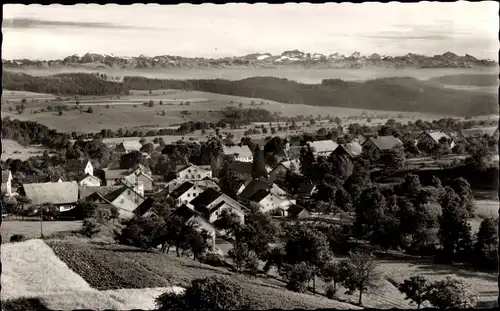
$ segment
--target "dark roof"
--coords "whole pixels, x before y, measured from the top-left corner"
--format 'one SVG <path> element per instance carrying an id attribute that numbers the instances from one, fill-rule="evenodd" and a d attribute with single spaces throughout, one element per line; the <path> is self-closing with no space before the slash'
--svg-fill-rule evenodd
<path id="1" fill-rule="evenodd" d="M 354 141 L 353 142 L 341 145 L 339 149 L 339 151 L 343 150 L 344 151 L 351 157 L 353 158 L 359 156 L 362 152 L 362 147 L 358 142 Z"/>
<path id="2" fill-rule="evenodd" d="M 88 159 L 82 160 L 76 159 L 78 160 L 68 160 L 65 167 L 68 169 L 73 170 L 84 170 L 89 160 Z"/>
<path id="3" fill-rule="evenodd" d="M 107 195 L 109 193 L 121 188 L 121 186 L 100 186 L 96 187 L 86 186 L 80 189 L 80 199 L 86 198 L 94 193 L 98 193 L 102 195 L 103 196 Z"/>
<path id="4" fill-rule="evenodd" d="M 397 145 L 403 144 L 402 143 L 399 139 L 394 137 L 395 136 L 379 136 L 377 137 L 371 137 L 366 141 L 372 141 L 376 147 L 380 150 L 384 151 L 385 150 L 389 150 L 393 148 Z"/>
<path id="5" fill-rule="evenodd" d="M 114 200 L 128 188 L 127 186 L 123 186 L 103 196 L 104 198 L 110 202 L 114 201 Z"/>
<path id="6" fill-rule="evenodd" d="M 240 195 L 243 198 L 248 199 L 253 196 L 256 192 L 262 189 L 268 189 L 273 185 L 268 182 L 264 180 L 258 179 L 253 179 L 244 189 Z"/>
<path id="7" fill-rule="evenodd" d="M 128 175 L 129 171 L 125 169 L 111 169 L 113 170 L 108 169 L 104 169 L 103 171 L 104 173 L 105 179 L 117 179 L 122 178 Z"/>
<path id="8" fill-rule="evenodd" d="M 298 192 L 300 194 L 311 194 L 315 186 L 314 184 L 306 182 L 304 182 L 300 184 Z"/>
<path id="9" fill-rule="evenodd" d="M 252 162 L 241 162 L 235 161 L 230 163 L 229 162 L 228 166 L 230 169 L 236 172 L 244 174 L 252 174 Z"/>
<path id="10" fill-rule="evenodd" d="M 194 206 L 195 208 L 199 206 L 203 205 L 207 206 L 222 195 L 221 193 L 211 188 L 209 188 L 203 192 L 190 202 L 190 204 Z"/>
<path id="11" fill-rule="evenodd" d="M 269 195 L 270 191 L 266 189 L 260 189 L 252 195 L 249 199 L 250 200 L 254 202 L 259 202 L 267 196 Z"/>
<path id="12" fill-rule="evenodd" d="M 194 184 L 190 182 L 186 181 L 171 192 L 170 196 L 176 199 L 178 198 L 187 191 L 194 186 Z"/>
<path id="13" fill-rule="evenodd" d="M 172 213 L 172 215 L 178 216 L 184 219 L 184 221 L 186 221 L 190 219 L 191 217 L 196 216 L 199 214 L 193 210 L 184 204 L 183 204 Z"/>
<path id="14" fill-rule="evenodd" d="M 294 217 L 295 217 L 301 213 L 301 212 L 305 210 L 307 212 L 309 211 L 303 207 L 293 204 L 287 210 L 289 216 Z"/>
<path id="15" fill-rule="evenodd" d="M 205 217 L 205 218 L 209 218 L 211 214 L 224 204 L 227 203 L 224 201 L 222 201 L 210 209 L 203 205 L 199 205 L 195 206 L 195 210 Z"/>
<path id="16" fill-rule="evenodd" d="M 151 197 L 149 197 L 141 203 L 133 212 L 138 216 L 141 216 L 148 212 L 157 201 Z"/>

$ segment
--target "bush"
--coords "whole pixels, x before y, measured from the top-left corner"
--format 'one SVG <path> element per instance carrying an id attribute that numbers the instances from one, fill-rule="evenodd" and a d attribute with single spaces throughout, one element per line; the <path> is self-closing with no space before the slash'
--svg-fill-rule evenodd
<path id="1" fill-rule="evenodd" d="M 185 295 L 177 295 L 169 293 L 163 294 L 156 299 L 157 307 L 161 310 L 166 310 L 174 308 L 178 308 L 196 310 L 224 309 L 229 310 L 248 309 L 248 298 L 239 284 L 226 277 L 213 276 L 194 279 L 186 290 Z"/>
<path id="2" fill-rule="evenodd" d="M 20 234 L 15 234 L 10 237 L 10 242 L 13 243 L 17 242 L 21 242 L 27 239 L 26 238 L 24 235 Z"/>
<path id="3" fill-rule="evenodd" d="M 226 265 L 225 261 L 219 255 L 212 253 L 207 253 L 205 254 L 201 255 L 199 259 L 202 263 L 216 267 L 225 267 Z"/>
<path id="4" fill-rule="evenodd" d="M 291 265 L 287 264 L 283 265 L 282 269 L 281 274 L 287 281 L 286 288 L 292 291 L 302 293 L 307 290 L 307 282 L 312 278 L 312 272 L 310 267 L 305 263 L 299 263 L 301 264 Z"/>
<path id="5" fill-rule="evenodd" d="M 86 218 L 83 223 L 82 226 L 81 230 L 81 234 L 89 238 L 91 238 L 97 234 L 100 230 L 100 226 L 97 220 L 93 218 Z"/>
<path id="6" fill-rule="evenodd" d="M 330 284 L 325 287 L 325 294 L 327 298 L 332 299 L 333 299 L 335 295 L 337 290 L 336 290 L 332 284 Z"/>

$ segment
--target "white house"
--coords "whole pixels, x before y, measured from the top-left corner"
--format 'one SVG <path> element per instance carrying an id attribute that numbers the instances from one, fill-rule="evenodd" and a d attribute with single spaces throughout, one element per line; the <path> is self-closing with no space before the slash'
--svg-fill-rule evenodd
<path id="1" fill-rule="evenodd" d="M 88 186 L 89 187 L 96 187 L 101 186 L 101 180 L 95 176 L 88 174 L 84 176 L 83 176 L 78 179 L 78 183 L 80 187 Z M 62 179 L 61 181 L 58 182 L 62 182 Z"/>
<path id="2" fill-rule="evenodd" d="M 176 206 L 180 206 L 184 204 L 189 206 L 189 202 L 202 193 L 205 189 L 198 186 L 192 183 L 193 182 L 186 181 L 171 192 L 170 195 L 175 201 L 176 202 Z"/>
<path id="3" fill-rule="evenodd" d="M 213 189 L 207 189 L 196 197 L 189 203 L 188 207 L 192 208 L 202 214 L 207 219 L 212 223 L 221 215 L 222 211 L 226 210 L 230 212 L 235 213 L 238 217 L 241 224 L 244 224 L 245 219 L 244 218 L 245 212 L 249 210 L 244 206 L 238 202 L 226 195 Z"/>
<path id="4" fill-rule="evenodd" d="M 142 147 L 142 145 L 139 141 L 133 140 L 131 141 L 124 141 L 115 147 L 115 153 L 119 154 L 123 154 L 128 153 L 133 151 L 137 151 L 139 152 Z"/>
<path id="5" fill-rule="evenodd" d="M 87 198 L 97 203 L 105 204 L 109 204 L 117 208 L 122 219 L 129 219 L 134 217 L 134 212 L 137 207 L 145 200 L 144 197 L 139 194 L 132 189 L 126 186 L 123 186 L 113 191 L 103 195 L 97 192 Z"/>
<path id="6" fill-rule="evenodd" d="M 310 147 L 312 151 L 315 156 L 327 156 L 331 154 L 338 146 L 338 144 L 332 140 L 320 140 L 322 141 L 317 141 L 307 142 Z"/>
<path id="7" fill-rule="evenodd" d="M 10 170 L 2 170 L 2 178 L 1 191 L 2 195 L 4 194 L 8 196 L 11 196 L 12 194 L 12 188 L 11 184 L 12 180 L 12 174 Z"/>
<path id="8" fill-rule="evenodd" d="M 190 164 L 190 165 L 182 169 L 177 172 L 177 179 L 182 182 L 187 181 L 202 180 L 205 178 L 212 178 L 212 170 L 210 169 L 201 168 L 201 167 Z"/>
<path id="9" fill-rule="evenodd" d="M 435 131 L 431 132 L 425 131 L 417 138 L 417 146 L 426 146 L 433 147 L 440 144 L 440 140 L 445 139 L 449 141 L 449 143 L 448 148 L 452 150 L 455 145 L 454 141 L 450 136 L 443 132 L 439 131 Z"/>
<path id="10" fill-rule="evenodd" d="M 249 200 L 256 203 L 260 205 L 261 209 L 261 212 L 266 213 L 276 211 L 284 211 L 284 216 L 286 216 L 286 211 L 292 204 L 296 204 L 295 200 L 288 199 L 287 197 L 280 197 L 268 190 L 261 189 L 254 194 Z"/>
<path id="11" fill-rule="evenodd" d="M 234 146 L 227 146 L 223 145 L 223 154 L 226 156 L 233 156 L 235 161 L 244 162 L 253 162 L 253 154 L 249 147 L 245 145 L 241 146 L 236 145 Z"/>

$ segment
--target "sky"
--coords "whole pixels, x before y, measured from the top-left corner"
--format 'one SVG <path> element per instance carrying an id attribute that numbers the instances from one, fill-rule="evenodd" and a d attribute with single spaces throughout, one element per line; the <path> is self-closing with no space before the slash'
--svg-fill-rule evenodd
<path id="1" fill-rule="evenodd" d="M 32 5 L 11 4 L 3 5 L 3 31 L 2 59 L 58 59 L 75 54 L 82 55 L 88 52 L 113 54 L 117 56 L 140 56 L 174 55 L 188 57 L 213 57 L 240 56 L 253 53 L 281 54 L 285 50 L 297 49 L 306 52 L 351 54 L 356 51 L 366 54 L 378 53 L 383 55 L 400 56 L 409 53 L 429 55 L 442 54 L 449 51 L 461 55 L 469 54 L 479 58 L 498 60 L 499 5 L 496 1 L 470 2 L 453 2 L 386 3 L 338 4 L 228 4 L 224 5 L 202 4 L 161 5 L 155 4 L 111 5 L 81 4 L 69 6 L 55 5 Z"/>

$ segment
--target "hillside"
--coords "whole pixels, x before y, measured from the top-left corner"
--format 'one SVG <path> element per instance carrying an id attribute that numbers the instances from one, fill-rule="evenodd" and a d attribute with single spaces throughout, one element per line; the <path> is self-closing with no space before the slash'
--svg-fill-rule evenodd
<path id="1" fill-rule="evenodd" d="M 499 82 L 498 75 L 488 74 L 473 74 L 469 75 L 465 74 L 461 74 L 457 75 L 448 75 L 440 77 L 435 77 L 428 80 L 434 82 L 445 84 L 454 85 L 477 86 L 485 87 L 488 86 L 498 86 Z"/>
<path id="2" fill-rule="evenodd" d="M 256 77 L 233 81 L 219 79 L 205 80 L 172 80 L 152 79 L 141 77 L 125 77 L 122 82 L 113 82 L 87 74 L 66 74 L 47 77 L 38 77 L 15 73 L 5 72 L 3 83 L 4 89 L 17 90 L 25 90 L 34 92 L 73 95 L 88 95 L 111 94 L 118 95 L 127 93 L 131 90 L 148 90 L 171 89 L 193 90 L 219 94 L 258 98 L 291 104 L 300 104 L 314 106 L 341 107 L 376 110 L 431 113 L 464 116 L 474 116 L 498 113 L 497 98 L 496 94 L 488 94 L 477 92 L 469 92 L 444 88 L 438 85 L 411 78 L 388 78 L 371 80 L 364 82 L 348 82 L 337 79 L 323 80 L 322 84 L 305 84 L 285 79 L 270 77 Z"/>
<path id="3" fill-rule="evenodd" d="M 4 67 L 8 69 L 33 68 L 112 68 L 135 69 L 158 68 L 244 68 L 290 66 L 337 68 L 365 68 L 369 67 L 382 68 L 471 68 L 489 66 L 495 66 L 496 62 L 489 60 L 482 60 L 470 55 L 461 56 L 448 52 L 441 55 L 427 56 L 410 53 L 403 56 L 385 56 L 374 53 L 368 56 L 355 52 L 350 55 L 344 55 L 337 53 L 330 54 L 316 53 L 308 53 L 297 50 L 290 50 L 277 55 L 272 55 L 268 53 L 257 53 L 241 56 L 212 59 L 198 57 L 194 58 L 166 55 L 150 57 L 145 56 L 133 57 L 122 57 L 106 54 L 88 53 L 82 56 L 74 55 L 58 60 L 2 60 Z"/>

